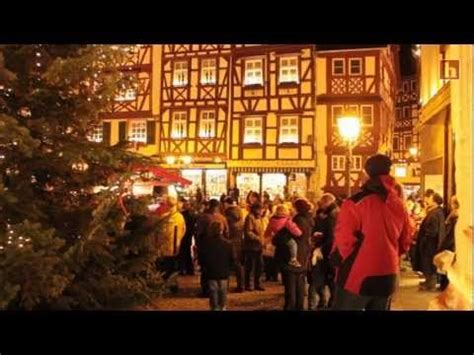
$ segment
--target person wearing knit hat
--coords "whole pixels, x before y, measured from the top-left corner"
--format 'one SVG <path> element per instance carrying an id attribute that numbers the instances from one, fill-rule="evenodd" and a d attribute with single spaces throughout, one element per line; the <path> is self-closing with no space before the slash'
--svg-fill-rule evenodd
<path id="1" fill-rule="evenodd" d="M 392 163 L 391 159 L 387 155 L 377 154 L 368 158 L 365 164 L 364 169 L 370 177 L 373 177 L 381 175 L 389 175 Z"/>

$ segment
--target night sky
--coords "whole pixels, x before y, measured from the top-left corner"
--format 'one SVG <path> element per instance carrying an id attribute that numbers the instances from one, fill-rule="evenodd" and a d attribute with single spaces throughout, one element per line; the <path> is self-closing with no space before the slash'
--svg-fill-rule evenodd
<path id="1" fill-rule="evenodd" d="M 401 74 L 402 76 L 406 76 L 415 74 L 416 70 L 416 62 L 414 56 L 413 58 L 412 49 L 413 45 L 408 44 L 404 44 L 400 46 L 400 66 Z"/>

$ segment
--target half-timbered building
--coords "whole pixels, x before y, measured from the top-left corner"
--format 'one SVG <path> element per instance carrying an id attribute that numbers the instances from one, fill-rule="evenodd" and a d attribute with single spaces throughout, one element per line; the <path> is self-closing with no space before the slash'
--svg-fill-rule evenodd
<path id="1" fill-rule="evenodd" d="M 317 103 L 317 125 L 318 129 L 317 142 L 317 151 L 318 165 L 323 171 L 318 175 L 322 178 L 320 182 L 322 190 L 333 192 L 338 195 L 345 195 L 349 182 L 354 189 L 360 186 L 363 179 L 363 167 L 366 159 L 371 155 L 378 152 L 390 154 L 392 139 L 391 134 L 395 119 L 395 97 L 399 74 L 398 53 L 398 46 L 393 45 L 369 46 L 354 46 L 350 48 L 326 45 L 328 46 L 318 46 L 317 53 L 316 73 Z M 347 146 L 339 134 L 337 125 L 338 117 L 349 116 L 359 117 L 361 125 L 361 132 L 355 144 L 353 151 L 353 159 L 351 163 L 350 181 L 347 181 L 346 166 Z"/>
<path id="2" fill-rule="evenodd" d="M 228 166 L 232 183 L 237 185 L 243 195 L 251 190 L 259 192 L 268 192 L 271 196 L 297 193 L 304 196 L 311 186 L 310 181 L 311 174 L 315 171 L 314 141 L 315 99 L 314 45 L 235 45 L 232 60 L 231 104 L 229 158 Z"/>
<path id="3" fill-rule="evenodd" d="M 229 79 L 232 45 L 216 44 L 170 44 L 161 46 L 160 77 L 159 142 L 158 155 L 166 167 L 179 170 L 182 176 L 193 182 L 192 189 L 200 188 L 210 196 L 217 196 L 227 191 L 228 179 L 226 164 L 228 158 L 227 141 L 230 117 L 230 83 Z"/>
<path id="4" fill-rule="evenodd" d="M 134 84 L 118 92 L 113 103 L 112 102 L 108 110 L 101 115 L 102 123 L 94 129 L 91 139 L 95 141 L 103 141 L 112 145 L 122 141 L 128 141 L 133 143 L 133 149 L 142 154 L 149 155 L 155 154 L 157 149 L 157 138 L 156 115 L 153 108 L 152 102 L 153 66 L 153 54 L 154 48 L 150 45 L 135 45 L 128 47 L 130 59 L 120 68 L 125 74 L 135 76 Z"/>

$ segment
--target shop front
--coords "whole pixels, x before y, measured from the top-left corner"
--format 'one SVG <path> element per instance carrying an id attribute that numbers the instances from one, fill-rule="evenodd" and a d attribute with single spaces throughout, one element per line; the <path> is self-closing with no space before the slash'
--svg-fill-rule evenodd
<path id="1" fill-rule="evenodd" d="M 263 195 L 266 191 L 272 200 L 278 197 L 286 199 L 293 195 L 306 197 L 312 169 L 309 167 L 301 167 L 294 164 L 291 166 L 286 166 L 282 163 L 268 166 L 269 162 L 255 162 L 247 161 L 240 164 L 237 162 L 229 162 L 229 176 L 231 180 L 231 186 L 234 184 L 239 188 L 241 197 L 245 198 L 251 190 Z"/>
<path id="2" fill-rule="evenodd" d="M 194 195 L 199 187 L 203 194 L 208 196 L 210 198 L 219 198 L 222 194 L 227 192 L 227 171 L 225 168 L 211 169 L 206 168 L 202 169 L 197 168 L 181 169 L 181 176 L 191 181 L 191 184 L 185 192 L 190 196 Z"/>

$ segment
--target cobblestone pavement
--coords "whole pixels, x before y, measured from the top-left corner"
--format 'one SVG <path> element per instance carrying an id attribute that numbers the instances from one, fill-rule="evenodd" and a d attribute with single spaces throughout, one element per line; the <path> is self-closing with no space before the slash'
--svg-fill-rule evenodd
<path id="1" fill-rule="evenodd" d="M 235 278 L 232 277 L 228 297 L 228 310 L 241 311 L 262 311 L 281 310 L 283 306 L 283 287 L 280 282 L 268 282 L 264 283 L 265 291 L 256 291 L 241 293 L 236 293 L 232 292 L 236 285 Z M 180 276 L 178 280 L 179 284 L 179 293 L 176 295 L 167 295 L 156 300 L 146 307 L 140 308 L 144 310 L 177 311 L 205 311 L 209 309 L 209 302 L 207 298 L 199 298 L 199 276 Z M 418 290 L 418 283 L 421 279 L 413 271 L 406 271 L 402 273 L 400 284 L 400 289 L 394 297 L 392 304 L 392 310 L 427 310 L 429 302 L 438 294 L 431 292 L 423 292 Z"/>

